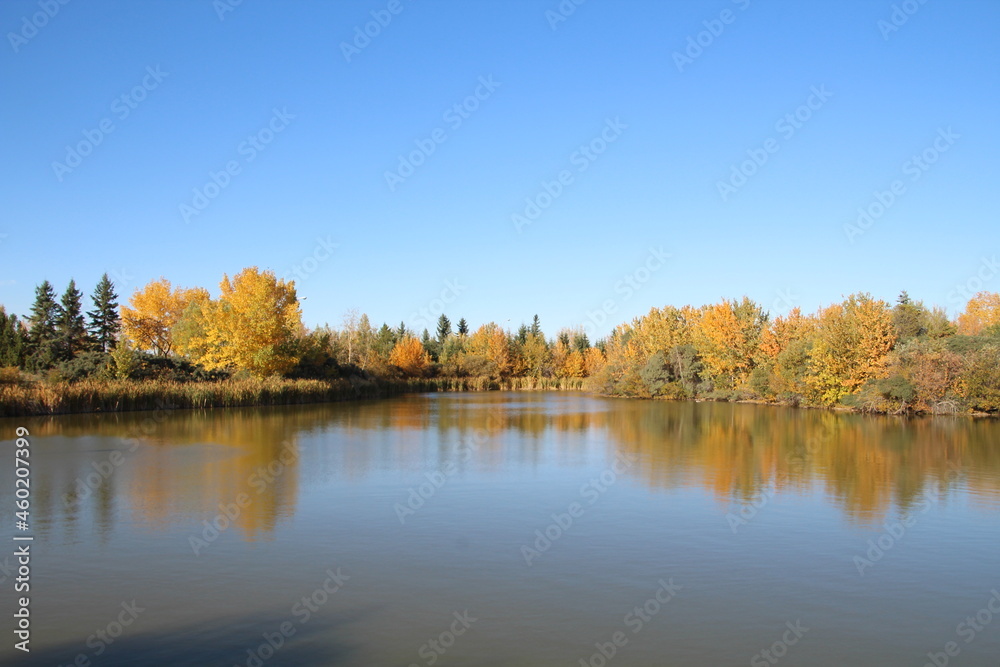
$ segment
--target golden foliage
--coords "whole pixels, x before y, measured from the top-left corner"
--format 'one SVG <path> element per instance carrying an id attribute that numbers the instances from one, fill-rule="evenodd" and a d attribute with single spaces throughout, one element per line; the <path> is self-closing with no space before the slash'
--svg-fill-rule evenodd
<path id="1" fill-rule="evenodd" d="M 209 370 L 231 368 L 246 370 L 257 376 L 286 373 L 297 363 L 298 357 L 294 343 L 302 328 L 301 313 L 293 282 L 277 279 L 272 271 L 259 271 L 257 267 L 248 267 L 231 279 L 226 274 L 220 284 L 220 299 L 193 302 L 185 313 L 185 319 L 178 328 L 178 336 L 182 342 L 182 351 Z"/>
<path id="2" fill-rule="evenodd" d="M 496 323 L 492 322 L 481 326 L 469 339 L 466 349 L 468 354 L 480 356 L 490 361 L 495 365 L 497 374 L 501 376 L 508 376 L 512 369 L 512 362 L 507 335 Z"/>
<path id="3" fill-rule="evenodd" d="M 420 340 L 412 336 L 406 336 L 395 344 L 389 355 L 389 363 L 398 367 L 408 376 L 419 376 L 423 374 L 430 363 L 430 359 Z"/>
<path id="4" fill-rule="evenodd" d="M 886 377 L 887 354 L 893 349 L 896 339 L 890 308 L 885 301 L 872 299 L 867 293 L 849 296 L 842 304 L 831 306 L 821 311 L 814 344 L 809 354 L 812 371 L 809 381 L 815 399 L 823 403 L 831 404 L 856 391 L 868 380 Z"/>
<path id="5" fill-rule="evenodd" d="M 171 289 L 171 283 L 166 279 L 161 277 L 158 281 L 152 281 L 141 289 L 136 289 L 129 301 L 129 305 L 121 305 L 122 335 L 138 349 L 150 350 L 156 354 L 169 354 L 173 347 L 172 330 L 189 304 L 197 300 L 208 300 L 208 292 L 202 288 L 185 289 L 179 288 Z"/>
<path id="6" fill-rule="evenodd" d="M 976 294 L 967 304 L 964 312 L 957 317 L 958 333 L 966 335 L 980 335 L 986 329 L 1000 323 L 1000 293 L 992 293 L 983 291 Z"/>

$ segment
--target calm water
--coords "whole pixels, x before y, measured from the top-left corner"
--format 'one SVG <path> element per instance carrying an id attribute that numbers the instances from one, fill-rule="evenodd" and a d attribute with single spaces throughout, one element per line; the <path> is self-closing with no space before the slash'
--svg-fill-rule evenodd
<path id="1" fill-rule="evenodd" d="M 780 665 L 922 666 L 934 659 L 965 667 L 1000 664 L 1000 423 L 947 418 L 910 420 L 742 405 L 625 401 L 575 394 L 493 393 L 415 396 L 379 402 L 281 408 L 0 420 L 7 446 L 19 424 L 32 430 L 32 659 L 12 649 L 10 576 L 4 582 L 2 664 L 187 665 L 519 665 Z M 0 524 L 5 535 L 14 534 L 12 484 L 0 484 Z M 11 480 L 12 454 L 8 445 L 2 466 Z M 5 546 L 0 565 L 13 564 Z"/>

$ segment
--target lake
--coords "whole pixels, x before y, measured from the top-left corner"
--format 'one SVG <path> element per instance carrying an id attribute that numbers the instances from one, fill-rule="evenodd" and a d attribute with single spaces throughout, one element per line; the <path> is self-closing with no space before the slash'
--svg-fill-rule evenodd
<path id="1" fill-rule="evenodd" d="M 1000 422 L 962 418 L 904 419 L 752 405 L 607 399 L 580 393 L 495 393 L 413 395 L 383 401 L 205 411 L 173 411 L 0 420 L 6 442 L 3 468 L 12 480 L 14 427 L 31 432 L 31 657 L 12 648 L 14 548 L 2 551 L 5 629 L 0 664 L 44 665 L 573 666 L 704 665 L 999 666 L 1000 662 Z M 14 535 L 14 484 L 0 485 L 3 531 Z"/>

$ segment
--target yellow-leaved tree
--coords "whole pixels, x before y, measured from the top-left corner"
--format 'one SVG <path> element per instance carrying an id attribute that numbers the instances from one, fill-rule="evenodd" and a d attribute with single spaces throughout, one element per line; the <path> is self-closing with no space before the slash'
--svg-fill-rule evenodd
<path id="1" fill-rule="evenodd" d="M 171 288 L 171 283 L 162 276 L 159 280 L 150 282 L 143 289 L 136 289 L 129 301 L 129 305 L 121 305 L 122 335 L 138 349 L 151 351 L 156 354 L 169 354 L 174 346 L 172 331 L 191 301 L 208 300 L 208 292 L 202 288 L 185 289 L 181 288 Z"/>
<path id="2" fill-rule="evenodd" d="M 220 296 L 218 300 L 197 301 L 189 305 L 177 327 L 178 349 L 208 369 L 232 369 L 245 370 L 257 376 L 288 373 L 298 361 L 296 342 L 302 330 L 301 313 L 293 281 L 278 280 L 272 271 L 261 271 L 256 267 L 248 267 L 231 279 L 225 274 L 220 284 Z"/>
<path id="3" fill-rule="evenodd" d="M 822 310 L 815 333 L 815 341 L 808 353 L 811 374 L 807 380 L 811 386 L 814 400 L 827 404 L 835 403 L 845 396 L 856 392 L 867 380 L 886 377 L 887 355 L 895 345 L 896 335 L 889 306 L 885 301 L 872 299 L 869 294 L 854 294 L 841 303 Z"/>
<path id="4" fill-rule="evenodd" d="M 967 304 L 964 312 L 959 315 L 957 321 L 959 333 L 967 335 L 980 335 L 987 329 L 1000 323 L 1000 293 L 992 293 L 983 291 L 976 294 Z"/>

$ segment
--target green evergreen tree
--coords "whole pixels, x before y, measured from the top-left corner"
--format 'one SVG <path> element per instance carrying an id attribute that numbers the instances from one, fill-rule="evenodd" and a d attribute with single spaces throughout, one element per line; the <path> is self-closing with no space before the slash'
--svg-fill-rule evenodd
<path id="1" fill-rule="evenodd" d="M 395 331 L 395 342 L 399 342 L 407 336 L 408 332 L 405 322 L 401 321 L 399 327 Z"/>
<path id="2" fill-rule="evenodd" d="M 395 344 L 396 340 L 395 332 L 384 322 L 376 334 L 375 345 L 376 352 L 383 360 L 387 361 Z"/>
<path id="3" fill-rule="evenodd" d="M 60 308 L 57 302 L 55 293 L 50 282 L 46 280 L 36 288 L 36 296 L 30 314 L 26 318 L 28 326 L 26 365 L 30 370 L 37 371 L 49 368 L 57 361 L 57 347 L 58 341 L 56 327 L 60 314 Z"/>
<path id="4" fill-rule="evenodd" d="M 459 336 L 467 336 L 469 333 L 469 328 L 467 323 L 465 319 L 461 318 L 458 323 L 457 328 L 457 332 Z"/>
<path id="5" fill-rule="evenodd" d="M 24 362 L 25 333 L 21 324 L 15 314 L 7 315 L 4 307 L 0 304 L 0 367 L 17 366 L 22 366 Z"/>
<path id="6" fill-rule="evenodd" d="M 86 329 L 82 309 L 82 294 L 76 287 L 75 282 L 72 278 L 62 297 L 56 324 L 56 330 L 58 342 L 58 357 L 62 360 L 70 360 L 88 347 L 89 340 Z"/>
<path id="7" fill-rule="evenodd" d="M 95 347 L 98 351 L 109 352 L 116 345 L 117 335 L 121 327 L 117 300 L 118 296 L 115 292 L 113 284 L 105 272 L 92 295 L 94 310 L 86 312 L 89 318 L 89 332 Z"/>
<path id="8" fill-rule="evenodd" d="M 517 342 L 521 345 L 523 345 L 526 343 L 529 332 L 528 326 L 521 324 L 516 335 Z"/>
<path id="9" fill-rule="evenodd" d="M 539 315 L 535 314 L 532 321 L 530 332 L 533 336 L 541 337 L 542 335 L 540 324 Z"/>
<path id="10" fill-rule="evenodd" d="M 445 314 L 441 314 L 438 320 L 436 333 L 438 342 L 442 343 L 452 334 L 451 323 Z"/>

